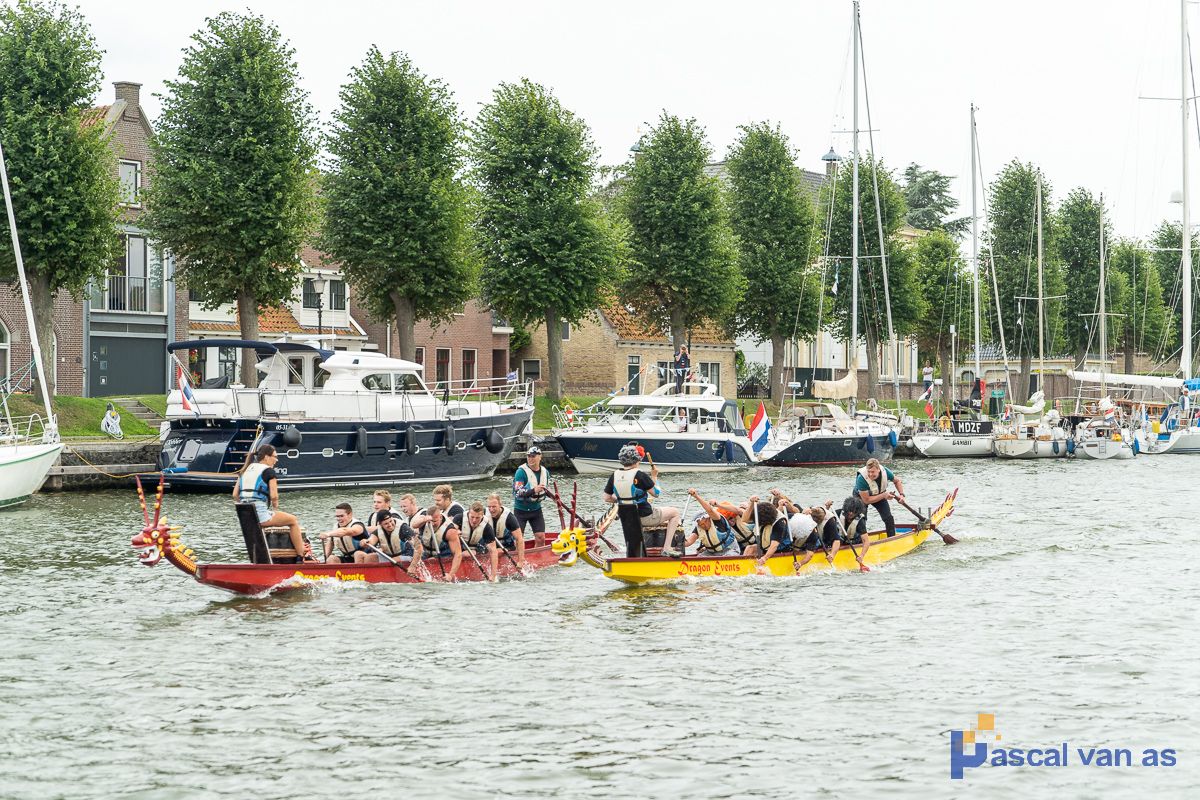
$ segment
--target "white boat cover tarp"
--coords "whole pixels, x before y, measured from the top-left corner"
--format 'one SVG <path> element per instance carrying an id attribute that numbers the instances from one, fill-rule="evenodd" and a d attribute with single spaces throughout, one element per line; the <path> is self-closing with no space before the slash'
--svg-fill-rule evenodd
<path id="1" fill-rule="evenodd" d="M 1183 384 L 1182 378 L 1171 377 L 1113 373 L 1104 373 L 1089 371 L 1073 371 L 1066 372 L 1068 376 L 1080 382 L 1087 383 L 1099 383 L 1103 382 L 1120 385 L 1152 387 L 1167 390 L 1179 390 Z"/>
<path id="2" fill-rule="evenodd" d="M 1023 406 L 1014 404 L 1010 405 L 1011 410 L 1015 413 L 1032 416 L 1041 414 L 1045 408 L 1045 399 L 1043 391 L 1039 390 L 1032 395 L 1029 399 L 1031 405 Z"/>
<path id="3" fill-rule="evenodd" d="M 839 400 L 857 397 L 858 392 L 857 369 L 857 363 L 851 365 L 846 375 L 837 380 L 831 381 L 814 380 L 812 391 L 814 396 L 819 398 Z"/>

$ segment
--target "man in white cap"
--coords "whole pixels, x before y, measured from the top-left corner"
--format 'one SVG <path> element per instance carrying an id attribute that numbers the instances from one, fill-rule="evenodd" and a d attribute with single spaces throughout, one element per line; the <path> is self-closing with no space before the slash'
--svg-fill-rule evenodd
<path id="1" fill-rule="evenodd" d="M 665 545 L 669 547 L 680 522 L 681 512 L 678 508 L 651 505 L 650 498 L 658 496 L 662 493 L 657 481 L 659 472 L 656 466 L 652 466 L 649 474 L 638 469 L 642 456 L 637 445 L 629 444 L 622 447 L 617 457 L 622 467 L 611 474 L 604 488 L 605 502 L 618 504 L 618 516 L 621 520 L 626 540 L 628 557 L 645 556 L 643 529 L 666 525 Z"/>
<path id="2" fill-rule="evenodd" d="M 548 491 L 549 471 L 542 464 L 542 450 L 536 445 L 531 445 L 526 452 L 526 463 L 517 468 L 513 477 L 513 514 L 517 521 L 522 537 L 527 523 L 534 534 L 534 546 L 542 546 L 545 542 L 545 521 L 542 510 L 542 501 Z M 523 545 L 521 546 L 521 556 L 523 561 Z"/>

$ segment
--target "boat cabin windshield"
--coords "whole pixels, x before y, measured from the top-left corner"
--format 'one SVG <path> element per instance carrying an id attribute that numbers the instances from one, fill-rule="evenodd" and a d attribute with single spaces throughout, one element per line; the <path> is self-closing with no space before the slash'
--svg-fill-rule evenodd
<path id="1" fill-rule="evenodd" d="M 427 390 L 416 375 L 411 373 L 373 373 L 362 377 L 362 385 L 368 390 L 378 392 L 413 392 L 426 393 Z"/>

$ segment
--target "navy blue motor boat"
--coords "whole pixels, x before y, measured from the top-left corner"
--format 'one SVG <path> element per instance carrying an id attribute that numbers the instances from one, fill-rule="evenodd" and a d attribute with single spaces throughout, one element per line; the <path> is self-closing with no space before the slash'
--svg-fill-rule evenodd
<path id="1" fill-rule="evenodd" d="M 859 464 L 871 457 L 884 461 L 890 460 L 898 437 L 892 428 L 876 420 L 852 417 L 838 405 L 831 403 L 815 402 L 796 405 L 795 411 L 789 420 L 771 429 L 769 441 L 760 453 L 763 464 L 771 466 L 813 466 Z"/>
<path id="2" fill-rule="evenodd" d="M 422 379 L 422 365 L 372 352 L 330 351 L 303 343 L 208 339 L 171 343 L 168 351 L 234 346 L 255 352 L 263 377 L 258 388 L 200 385 L 187 400 L 178 388 L 169 394 L 167 408 L 168 428 L 158 465 L 172 490 L 231 491 L 232 483 L 256 447 L 267 442 L 276 447 L 280 458 L 275 468 L 282 486 L 293 488 L 388 486 L 400 483 L 458 481 L 490 477 L 511 452 L 517 437 L 528 430 L 533 412 L 533 389 L 530 383 L 472 381 L 442 385 L 432 392 Z"/>
<path id="3" fill-rule="evenodd" d="M 719 395 L 712 384 L 687 382 L 678 392 L 674 384 L 667 384 L 646 395 L 614 396 L 590 410 L 568 412 L 556 409 L 555 436 L 578 473 L 611 473 L 617 466 L 617 455 L 622 446 L 629 443 L 640 444 L 656 465 L 669 472 L 702 472 L 745 467 L 757 461 L 735 403 Z"/>

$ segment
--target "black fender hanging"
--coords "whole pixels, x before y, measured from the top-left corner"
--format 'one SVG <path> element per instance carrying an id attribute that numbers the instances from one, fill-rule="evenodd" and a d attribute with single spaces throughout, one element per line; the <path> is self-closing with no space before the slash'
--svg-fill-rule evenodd
<path id="1" fill-rule="evenodd" d="M 356 439 L 356 449 L 359 456 L 365 458 L 368 451 L 368 433 L 365 427 L 361 426 L 357 428 Z"/>
<path id="2" fill-rule="evenodd" d="M 488 452 L 494 454 L 498 454 L 503 450 L 505 443 L 503 437 L 497 429 L 493 428 L 486 434 L 484 445 Z"/>
<path id="3" fill-rule="evenodd" d="M 302 443 L 302 433 L 293 425 L 285 429 L 281 434 L 279 438 L 286 448 L 296 448 Z"/>
<path id="4" fill-rule="evenodd" d="M 445 454 L 453 455 L 457 448 L 457 439 L 456 430 L 452 422 L 447 422 L 445 426 L 444 445 Z"/>
<path id="5" fill-rule="evenodd" d="M 416 437 L 420 430 L 416 425 L 410 425 L 406 433 L 406 437 L 405 450 L 409 456 L 416 456 L 419 451 L 419 447 L 416 441 Z"/>

